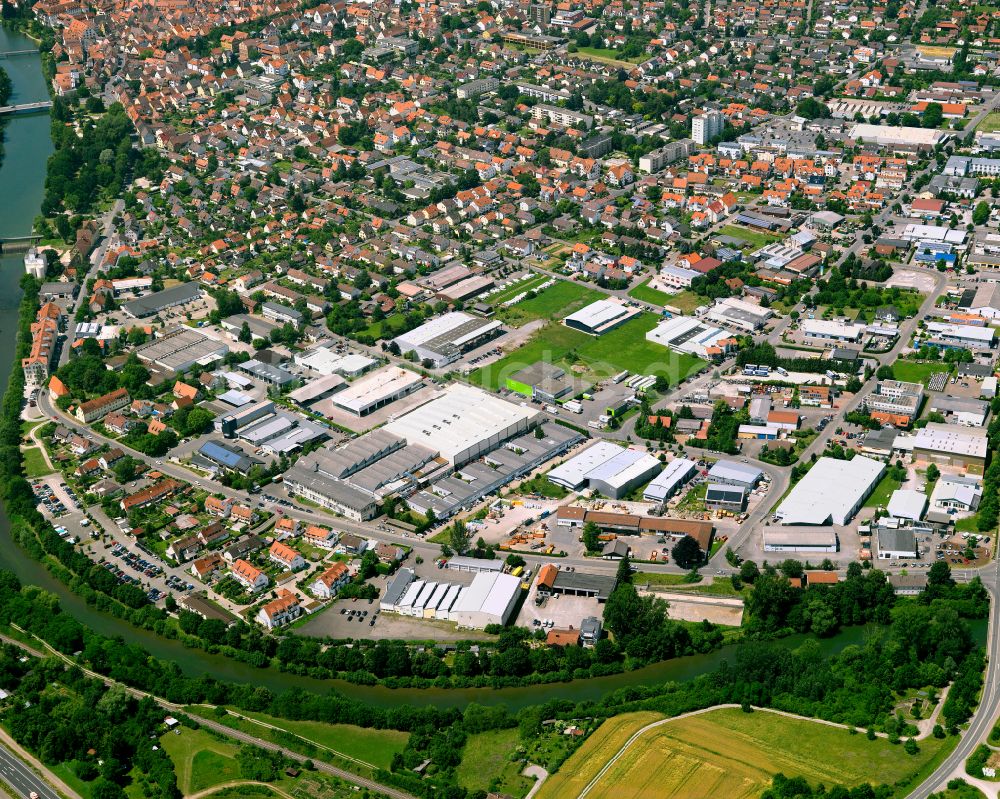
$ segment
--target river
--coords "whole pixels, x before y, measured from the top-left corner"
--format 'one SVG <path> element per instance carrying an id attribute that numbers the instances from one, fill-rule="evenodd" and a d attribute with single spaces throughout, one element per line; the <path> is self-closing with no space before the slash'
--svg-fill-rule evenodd
<path id="1" fill-rule="evenodd" d="M 40 586 L 58 596 L 63 609 L 97 633 L 139 644 L 156 657 L 176 663 L 190 676 L 209 674 L 221 680 L 261 685 L 277 693 L 295 687 L 321 693 L 335 690 L 375 706 L 390 707 L 404 704 L 458 707 L 474 702 L 486 705 L 504 704 L 512 711 L 558 698 L 576 701 L 596 700 L 611 691 L 632 685 L 650 685 L 671 681 L 685 681 L 710 671 L 734 653 L 731 645 L 709 654 L 679 658 L 626 673 L 569 682 L 501 689 L 483 688 L 459 689 L 392 689 L 380 686 L 360 686 L 341 680 L 320 680 L 281 673 L 272 669 L 258 669 L 219 655 L 212 655 L 146 631 L 90 607 L 12 542 L 8 517 L 0 513 L 0 567 L 13 571 L 23 583 Z M 6 155 L 0 167 L 0 237 L 28 235 L 42 199 L 46 162 L 52 150 L 48 114 L 11 117 L 4 131 Z M 24 271 L 21 253 L 0 258 L 0 392 L 6 388 L 14 355 L 18 305 L 20 298 L 19 280 Z M 39 56 L 20 56 L 0 61 L 13 82 L 13 102 L 32 102 L 48 99 Z M 865 628 L 851 628 L 820 642 L 824 651 L 831 654 L 865 639 Z M 0 26 L 0 52 L 35 47 L 31 40 Z M 807 639 L 804 635 L 784 639 L 782 645 L 793 647 Z M 976 628 L 980 638 L 985 638 L 985 622 Z"/>

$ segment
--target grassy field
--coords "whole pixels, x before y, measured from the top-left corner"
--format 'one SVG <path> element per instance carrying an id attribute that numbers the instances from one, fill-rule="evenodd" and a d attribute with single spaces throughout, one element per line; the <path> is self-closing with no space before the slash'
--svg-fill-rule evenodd
<path id="1" fill-rule="evenodd" d="M 685 290 L 673 295 L 668 295 L 669 299 L 665 304 L 674 308 L 686 314 L 689 314 L 702 305 L 710 304 L 711 301 L 694 293 L 694 292 Z"/>
<path id="2" fill-rule="evenodd" d="M 523 346 L 496 362 L 471 373 L 468 378 L 473 384 L 496 390 L 513 373 L 540 360 L 550 362 L 578 375 L 583 379 L 593 382 L 608 378 L 626 369 L 633 373 L 665 375 L 672 385 L 703 367 L 705 363 L 696 357 L 674 352 L 646 340 L 645 334 L 657 325 L 657 317 L 651 313 L 644 313 L 602 336 L 594 337 L 554 322 L 541 329 Z"/>
<path id="3" fill-rule="evenodd" d="M 517 728 L 492 731 L 471 735 L 467 741 L 461 762 L 457 769 L 458 783 L 470 791 L 481 790 L 488 791 L 492 790 L 517 796 L 524 796 L 534 783 L 533 779 L 520 775 L 521 765 L 510 760 L 510 755 L 518 746 L 520 737 Z"/>
<path id="4" fill-rule="evenodd" d="M 237 747 L 229 743 L 217 739 L 206 731 L 181 728 L 180 734 L 168 733 L 161 738 L 161 745 L 173 762 L 179 788 L 185 794 L 191 794 L 212 786 L 240 778 L 239 768 L 235 758 Z"/>
<path id="5" fill-rule="evenodd" d="M 378 322 L 373 322 L 361 333 L 371 336 L 376 339 L 393 337 L 402 332 L 403 327 L 405 320 L 404 315 L 399 313 L 395 313 Z"/>
<path id="6" fill-rule="evenodd" d="M 1000 112 L 992 112 L 985 117 L 977 128 L 977 130 L 990 133 L 1000 131 Z"/>
<path id="7" fill-rule="evenodd" d="M 947 743 L 930 738 L 920 742 L 920 753 L 912 757 L 882 738 L 871 742 L 865 737 L 805 720 L 790 719 L 764 712 L 744 713 L 738 710 L 723 709 L 663 725 L 641 736 L 596 784 L 588 796 L 594 799 L 701 799 L 724 796 L 728 799 L 750 799 L 759 795 L 775 773 L 804 777 L 814 783 L 856 785 L 870 780 L 892 785 L 912 779 Z M 631 734 L 649 722 L 651 714 L 628 714 L 607 721 L 540 790 L 539 799 L 574 797 L 595 777 Z"/>
<path id="8" fill-rule="evenodd" d="M 245 716 L 279 728 L 324 747 L 381 768 L 388 769 L 395 754 L 404 750 L 410 734 L 401 731 L 364 728 L 345 724 L 332 724 L 310 721 L 296 721 L 272 717 L 260 713 L 237 711 Z M 261 729 L 258 725 L 256 732 L 258 735 Z"/>
<path id="9" fill-rule="evenodd" d="M 739 238 L 749 243 L 753 248 L 759 248 L 778 240 L 783 237 L 771 234 L 761 231 L 752 230 L 743 226 L 731 225 L 727 225 L 718 231 L 717 235 L 729 236 L 735 238 Z"/>
<path id="10" fill-rule="evenodd" d="M 23 450 L 23 456 L 25 473 L 28 478 L 35 478 L 45 476 L 53 473 L 53 470 L 48 467 L 46 463 L 42 451 L 37 447 L 30 447 Z"/>
<path id="11" fill-rule="evenodd" d="M 518 327 L 534 319 L 553 319 L 559 321 L 566 316 L 593 302 L 606 297 L 602 292 L 574 282 L 561 280 L 530 299 L 524 300 L 512 306 L 504 308 L 497 308 L 496 315 L 512 326 Z"/>
<path id="12" fill-rule="evenodd" d="M 937 372 L 951 372 L 954 368 L 949 364 L 931 361 L 915 361 L 899 359 L 892 364 L 894 378 L 901 381 L 921 383 L 926 384 L 931 375 Z"/>
<path id="13" fill-rule="evenodd" d="M 629 296 L 641 301 L 661 306 L 668 304 L 672 304 L 673 295 L 667 293 L 656 289 L 650 288 L 647 281 L 635 287 L 628 292 Z"/>
<path id="14" fill-rule="evenodd" d="M 590 58 L 597 61 L 630 67 L 638 63 L 643 60 L 643 56 L 633 57 L 622 57 L 618 50 L 604 48 L 586 47 L 578 47 L 576 54 Z"/>
<path id="15" fill-rule="evenodd" d="M 902 483 L 887 475 L 885 475 L 865 502 L 863 507 L 868 507 L 887 506 L 892 493 L 900 487 Z"/>

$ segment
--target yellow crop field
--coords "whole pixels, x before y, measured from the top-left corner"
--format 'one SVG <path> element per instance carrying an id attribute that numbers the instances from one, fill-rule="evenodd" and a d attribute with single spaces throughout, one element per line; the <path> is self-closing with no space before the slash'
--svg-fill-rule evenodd
<path id="1" fill-rule="evenodd" d="M 538 799 L 563 799 L 576 796 L 598 773 L 603 766 L 612 758 L 634 733 L 651 723 L 664 718 L 661 714 L 650 712 L 637 712 L 617 716 L 606 721 L 591 736 L 544 784 L 538 795 Z"/>
<path id="2" fill-rule="evenodd" d="M 790 718 L 761 711 L 745 714 L 735 709 L 722 709 L 666 723 L 644 733 L 630 745 L 587 791 L 585 799 L 708 799 L 725 796 L 729 799 L 751 799 L 760 795 L 775 773 L 804 777 L 814 783 L 854 785 L 873 780 L 889 784 L 905 783 L 939 752 L 943 743 L 931 737 L 920 742 L 920 752 L 912 757 L 882 738 L 871 742 L 863 735 L 852 735 L 845 730 L 806 720 Z M 628 714 L 604 723 L 541 789 L 539 799 L 577 799 L 635 732 L 656 719 L 656 714 Z"/>

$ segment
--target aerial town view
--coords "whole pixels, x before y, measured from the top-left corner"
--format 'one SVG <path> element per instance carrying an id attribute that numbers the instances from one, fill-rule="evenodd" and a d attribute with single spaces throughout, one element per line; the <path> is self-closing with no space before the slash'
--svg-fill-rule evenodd
<path id="1" fill-rule="evenodd" d="M 0 741 L 1 799 L 1000 799 L 1000 5 L 991 0 L 181 0 L 0 0 Z"/>

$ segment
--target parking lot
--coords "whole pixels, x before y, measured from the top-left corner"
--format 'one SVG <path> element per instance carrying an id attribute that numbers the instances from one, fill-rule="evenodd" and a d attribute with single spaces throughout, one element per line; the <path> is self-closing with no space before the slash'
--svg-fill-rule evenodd
<path id="1" fill-rule="evenodd" d="M 537 603 L 537 581 L 532 584 L 515 622 L 516 626 L 526 627 L 530 629 L 545 629 L 556 628 L 565 629 L 571 627 L 578 630 L 583 619 L 592 616 L 603 618 L 603 606 L 596 598 L 592 598 L 563 595 L 557 595 L 541 599 L 541 603 Z"/>
<path id="2" fill-rule="evenodd" d="M 443 642 L 486 638 L 486 634 L 475 630 L 459 629 L 455 623 L 380 612 L 378 600 L 346 599 L 333 602 L 296 630 L 301 634 L 322 637 L 327 636 L 338 639 L 355 638 L 366 638 L 376 640 L 430 640 Z M 384 589 L 384 580 L 379 583 L 380 591 Z"/>

